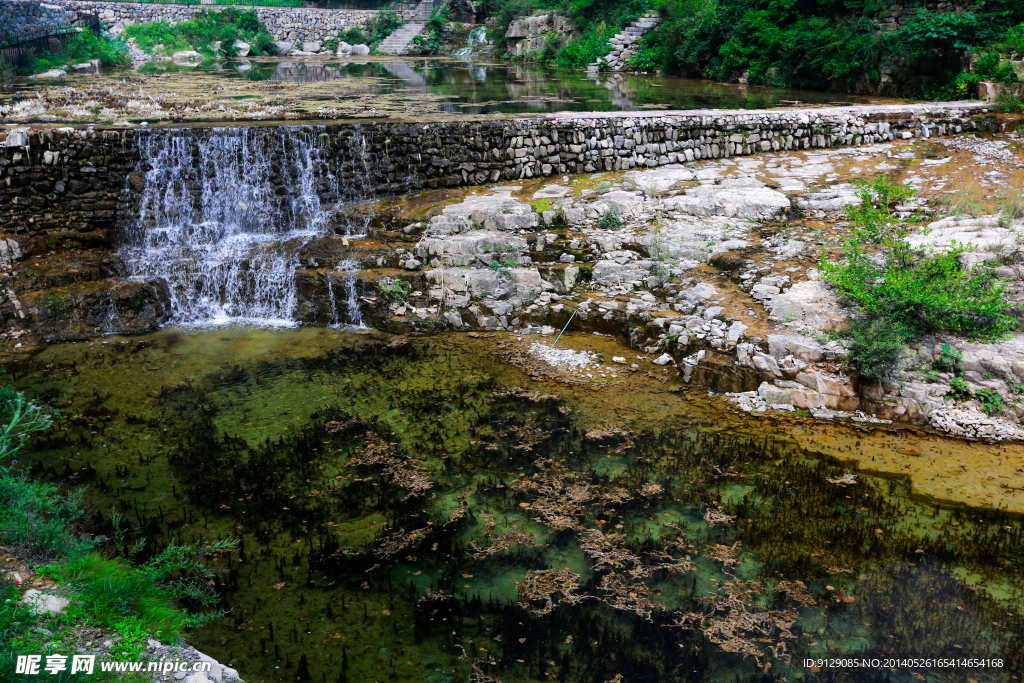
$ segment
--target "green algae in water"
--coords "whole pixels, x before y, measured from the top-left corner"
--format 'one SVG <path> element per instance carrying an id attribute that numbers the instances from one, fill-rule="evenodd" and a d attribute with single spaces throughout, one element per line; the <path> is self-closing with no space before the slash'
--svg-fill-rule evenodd
<path id="1" fill-rule="evenodd" d="M 10 370 L 17 386 L 64 409 L 63 423 L 25 458 L 46 476 L 89 486 L 94 528 L 103 533 L 116 506 L 135 524 L 124 545 L 146 537 L 148 554 L 169 543 L 236 537 L 241 546 L 218 559 L 217 589 L 233 613 L 191 636 L 197 647 L 234 666 L 250 681 L 608 681 L 791 680 L 916 680 L 908 670 L 868 679 L 839 671 L 812 673 L 800 663 L 807 656 L 892 655 L 997 657 L 1004 669 L 969 673 L 977 681 L 1009 680 L 1024 668 L 1020 615 L 1023 545 L 1020 521 L 995 512 L 922 505 L 899 480 L 844 476 L 843 467 L 771 444 L 693 430 L 681 402 L 679 423 L 639 432 L 583 423 L 571 400 L 518 386 L 529 378 L 454 338 L 415 342 L 314 329 L 276 331 L 227 328 L 49 347 Z M 964 672 L 933 671 L 929 680 L 966 680 Z"/>

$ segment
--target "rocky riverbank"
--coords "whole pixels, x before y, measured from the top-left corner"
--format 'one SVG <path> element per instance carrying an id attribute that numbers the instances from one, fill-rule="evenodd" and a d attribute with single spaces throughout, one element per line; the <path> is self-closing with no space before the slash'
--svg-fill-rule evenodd
<path id="1" fill-rule="evenodd" d="M 1024 386 L 1024 343 L 1019 336 L 992 345 L 949 337 L 921 339 L 906 362 L 901 381 L 890 384 L 863 381 L 846 366 L 846 348 L 829 337 L 853 312 L 818 275 L 821 254 L 834 254 L 848 230 L 843 208 L 859 201 L 850 180 L 887 175 L 918 187 L 919 197 L 898 209 L 913 223 L 913 245 L 938 250 L 957 242 L 976 247 L 964 256 L 969 262 L 998 261 L 997 272 L 1008 280 L 1007 296 L 1020 301 L 1020 219 L 997 215 L 999 197 L 1019 186 L 1024 163 L 1015 133 L 988 141 L 967 137 L 920 144 L 884 143 L 847 150 L 781 154 L 557 180 L 541 184 L 496 186 L 431 210 L 390 237 L 391 257 L 378 257 L 376 265 L 396 271 L 380 277 L 384 294 L 363 300 L 376 306 L 375 325 L 395 331 L 428 331 L 440 325 L 459 329 L 518 330 L 524 343 L 539 339 L 519 357 L 537 356 L 572 315 L 572 329 L 623 335 L 643 354 L 620 368 L 678 374 L 683 382 L 723 393 L 750 413 L 803 411 L 816 417 L 866 422 L 891 421 L 923 425 L 960 436 L 998 440 L 1024 437 L 1017 424 L 1024 413 L 1018 397 Z M 973 388 L 996 392 L 1006 407 L 995 411 L 978 400 L 955 401 L 950 385 L 955 373 L 938 366 L 944 347 L 961 353 L 960 376 Z M 982 202 L 967 209 L 956 203 L 971 175 L 981 179 L 971 190 Z M 612 383 L 611 370 L 583 376 L 582 381 L 597 386 Z M 394 295 L 394 280 L 408 281 L 409 298 Z"/>
<path id="2" fill-rule="evenodd" d="M 918 188 L 918 196 L 897 207 L 915 248 L 941 250 L 957 243 L 971 244 L 963 263 L 994 262 L 1013 303 L 1024 299 L 1019 232 L 1024 225 L 1010 205 L 1024 178 L 1021 144 L 1010 120 L 962 117 L 970 108 L 871 109 L 884 123 L 849 118 L 857 109 L 785 113 L 714 113 L 685 116 L 584 116 L 435 127 L 400 124 L 303 130 L 310 161 L 300 168 L 287 157 L 285 131 L 254 131 L 250 146 L 266 151 L 267 211 L 288 211 L 317 195 L 316 222 L 330 221 L 324 230 L 292 239 L 295 322 L 318 324 L 362 324 L 397 333 L 429 334 L 447 330 L 515 332 L 523 346 L 508 350 L 509 359 L 535 369 L 555 357 L 544 350 L 562 327 L 624 338 L 638 357 L 598 358 L 561 378 L 596 387 L 612 384 L 621 373 L 640 371 L 724 395 L 751 414 L 800 413 L 820 418 L 901 422 L 982 439 L 1021 439 L 1017 424 L 1024 415 L 1024 342 L 1015 338 L 992 344 L 948 337 L 918 339 L 898 381 L 887 384 L 863 380 L 847 366 L 847 351 L 834 334 L 854 312 L 819 276 L 820 258 L 836 256 L 850 229 L 844 208 L 859 201 L 853 181 L 883 177 Z M 182 292 L 155 276 L 130 276 L 123 245 L 137 238 L 138 207 L 148 182 L 137 133 L 50 131 L 40 134 L 8 133 L 5 160 L 10 186 L 5 244 L 5 349 L 27 349 L 39 342 L 148 331 L 173 320 Z M 949 348 L 961 356 L 955 372 L 938 362 Z M 423 190 L 396 200 L 385 197 L 399 186 Z M 290 195 L 296 173 L 304 174 L 302 197 Z M 1005 130 L 981 137 L 967 130 Z M 954 378 L 968 384 L 953 392 Z"/>

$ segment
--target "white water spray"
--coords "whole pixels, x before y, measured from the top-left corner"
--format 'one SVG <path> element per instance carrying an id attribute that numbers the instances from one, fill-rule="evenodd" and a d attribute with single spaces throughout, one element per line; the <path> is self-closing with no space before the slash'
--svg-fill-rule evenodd
<path id="1" fill-rule="evenodd" d="M 298 248 L 329 231 L 334 206 L 323 204 L 321 197 L 337 199 L 357 192 L 353 177 L 342 183 L 332 170 L 323 129 L 281 129 L 256 131 L 248 128 L 213 129 L 203 136 L 166 130 L 142 138 L 142 155 L 149 166 L 131 241 L 123 250 L 132 275 L 163 278 L 169 285 L 175 322 L 189 324 L 219 324 L 238 321 L 287 327 L 296 324 Z M 364 157 L 351 162 L 353 174 L 369 176 Z"/>

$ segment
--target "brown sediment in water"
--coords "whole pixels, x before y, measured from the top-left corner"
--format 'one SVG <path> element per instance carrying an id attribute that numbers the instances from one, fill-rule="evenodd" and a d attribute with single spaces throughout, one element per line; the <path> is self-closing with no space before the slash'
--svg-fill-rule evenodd
<path id="1" fill-rule="evenodd" d="M 992 633 L 1002 648 L 1014 626 L 1019 582 L 992 549 L 1014 549 L 1019 530 L 1000 536 L 988 527 L 1017 521 L 962 504 L 938 511 L 912 500 L 913 476 L 881 480 L 821 457 L 822 443 L 889 447 L 891 431 L 755 418 L 732 412 L 719 400 L 643 372 L 630 373 L 620 386 L 597 389 L 531 378 L 493 355 L 508 336 L 451 334 L 423 340 L 311 328 L 278 331 L 235 327 L 203 330 L 171 329 L 148 335 L 51 346 L 9 369 L 16 385 L 67 408 L 61 427 L 26 460 L 69 482 L 89 483 L 99 509 L 117 505 L 154 545 L 229 534 L 243 539 L 240 549 L 219 559 L 216 584 L 234 612 L 193 635 L 196 644 L 250 678 L 288 681 L 324 666 L 329 679 L 424 681 L 441 668 L 466 675 L 474 667 L 507 680 L 536 680 L 538 662 L 573 682 L 613 678 L 625 662 L 668 681 L 681 652 L 705 648 L 692 670 L 755 676 L 751 662 L 726 655 L 738 652 L 780 671 L 787 652 L 817 655 L 836 642 L 885 643 L 916 636 L 902 618 L 975 647 L 980 621 L 1007 623 Z M 613 356 L 632 352 L 615 338 L 569 333 L 559 345 Z M 920 443 L 949 443 L 957 453 L 963 442 L 924 435 Z"/>

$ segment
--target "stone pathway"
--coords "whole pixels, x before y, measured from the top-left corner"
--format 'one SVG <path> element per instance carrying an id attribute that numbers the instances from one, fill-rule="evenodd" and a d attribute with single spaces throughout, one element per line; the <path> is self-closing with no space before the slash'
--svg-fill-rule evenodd
<path id="1" fill-rule="evenodd" d="M 606 71 L 622 71 L 626 69 L 630 60 L 638 51 L 637 45 L 644 34 L 651 30 L 662 22 L 661 18 L 655 13 L 648 13 L 625 28 L 611 39 L 612 51 L 607 55 L 590 64 L 587 68 L 588 72 L 595 72 L 601 70 L 602 64 L 606 66 Z"/>

